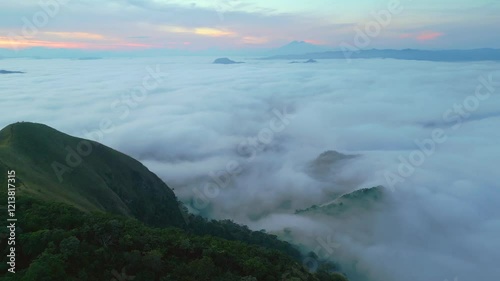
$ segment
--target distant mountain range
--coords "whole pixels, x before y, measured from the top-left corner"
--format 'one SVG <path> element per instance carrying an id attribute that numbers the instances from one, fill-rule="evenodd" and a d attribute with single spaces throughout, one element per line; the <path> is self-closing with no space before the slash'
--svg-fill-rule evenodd
<path id="1" fill-rule="evenodd" d="M 385 50 L 372 49 L 370 50 L 362 50 L 357 52 L 343 51 L 337 51 L 319 52 L 303 54 L 287 55 L 278 55 L 262 58 L 269 60 L 275 60 L 279 59 L 283 60 L 300 59 L 347 59 L 390 59 L 409 60 L 432 61 L 452 62 L 469 61 L 500 61 L 500 49 L 484 49 L 462 50 L 417 50 L 413 49 L 397 50 L 393 50 L 389 49 Z"/>
<path id="2" fill-rule="evenodd" d="M 272 60 L 347 59 L 363 59 L 380 58 L 408 60 L 443 61 L 447 62 L 462 61 L 500 61 L 500 49 L 490 49 L 486 48 L 482 49 L 460 50 L 428 50 L 406 49 L 401 50 L 389 49 L 380 49 L 358 50 L 354 51 L 344 50 L 330 46 L 312 44 L 302 41 L 294 41 L 283 46 L 272 49 L 253 49 L 227 50 L 211 49 L 195 51 L 176 49 L 154 49 L 130 51 L 103 51 L 72 49 L 58 49 L 38 47 L 22 49 L 15 52 L 9 49 L 0 49 L 0 59 L 17 58 L 49 59 L 56 58 L 86 60 L 93 59 L 123 57 L 146 57 L 179 56 L 249 57 Z"/>

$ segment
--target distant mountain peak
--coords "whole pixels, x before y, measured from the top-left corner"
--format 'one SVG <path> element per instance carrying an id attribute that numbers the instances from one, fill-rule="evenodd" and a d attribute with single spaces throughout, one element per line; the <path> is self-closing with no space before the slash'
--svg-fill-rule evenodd
<path id="1" fill-rule="evenodd" d="M 304 41 L 300 41 L 296 40 L 291 42 L 287 45 L 291 45 L 304 44 L 310 44 Z"/>
<path id="2" fill-rule="evenodd" d="M 277 55 L 301 55 L 305 54 L 323 52 L 329 51 L 332 49 L 326 46 L 318 45 L 306 42 L 307 41 L 301 41 L 295 40 L 283 46 L 272 51 L 272 54 Z"/>
<path id="3" fill-rule="evenodd" d="M 283 46 L 282 47 L 282 48 L 287 47 L 324 47 L 321 45 L 315 44 L 304 41 L 301 41 L 295 40 Z"/>

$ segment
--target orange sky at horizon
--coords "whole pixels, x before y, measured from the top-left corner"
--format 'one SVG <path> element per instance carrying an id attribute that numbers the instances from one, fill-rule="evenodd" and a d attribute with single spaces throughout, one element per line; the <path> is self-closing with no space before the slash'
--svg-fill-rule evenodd
<path id="1" fill-rule="evenodd" d="M 445 35 L 444 33 L 435 31 L 425 31 L 427 32 L 413 33 L 404 33 L 399 35 L 400 40 L 401 39 L 414 39 L 420 41 L 429 41 L 437 39 Z"/>
<path id="2" fill-rule="evenodd" d="M 184 47 L 193 45 L 190 41 L 178 42 L 170 42 L 159 44 L 152 44 L 132 42 L 124 40 L 112 38 L 107 38 L 101 35 L 86 33 L 80 33 L 88 35 L 89 40 L 85 42 L 79 41 L 41 39 L 18 37 L 5 37 L 0 36 L 0 48 L 17 50 L 18 49 L 27 49 L 36 47 L 40 47 L 56 49 L 70 49 L 93 50 L 124 50 L 159 49 L 163 48 L 170 49 L 174 49 L 178 47 Z M 407 33 L 401 34 L 396 38 L 403 39 L 413 39 L 422 42 L 435 40 L 445 35 L 444 33 L 433 31 L 428 32 L 414 33 Z M 269 38 L 263 38 L 244 36 L 241 40 L 243 45 L 259 45 L 269 43 Z M 68 35 L 71 33 L 55 32 L 45 32 L 46 35 L 53 35 L 62 39 L 85 39 L 83 38 L 76 38 Z M 305 39 L 305 42 L 316 45 L 328 45 L 321 41 Z M 235 34 L 228 33 L 221 36 L 222 33 L 214 33 L 213 37 L 232 36 Z M 200 36 L 207 36 L 206 33 Z M 246 46 L 250 48 L 251 46 Z"/>
<path id="3" fill-rule="evenodd" d="M 0 48 L 11 49 L 26 49 L 30 48 L 39 47 L 58 49 L 71 49 L 94 50 L 109 50 L 132 49 L 141 49 L 162 48 L 165 46 L 128 42 L 82 42 L 60 41 L 38 40 L 34 39 L 20 38 L 4 37 L 0 37 Z M 189 42 L 184 42 L 185 44 Z"/>

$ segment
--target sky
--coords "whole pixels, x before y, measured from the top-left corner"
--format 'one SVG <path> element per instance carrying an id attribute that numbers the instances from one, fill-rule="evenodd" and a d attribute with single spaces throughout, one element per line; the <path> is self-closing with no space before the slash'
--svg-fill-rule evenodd
<path id="1" fill-rule="evenodd" d="M 498 173 L 500 106 L 500 74 L 498 62 L 443 63 L 379 59 L 346 61 L 342 60 L 326 60 L 316 64 L 291 64 L 286 61 L 249 60 L 243 65 L 211 65 L 211 58 L 189 57 L 90 60 L 86 61 L 61 59 L 46 60 L 20 59 L 2 60 L 2 68 L 23 70 L 25 74 L 0 75 L 1 128 L 16 121 L 28 121 L 46 124 L 67 134 L 96 140 L 139 160 L 168 184 L 192 212 L 218 219 L 231 219 L 255 229 L 281 234 L 285 229 L 291 230 L 294 242 L 325 255 L 318 241 L 332 241 L 339 246 L 329 256 L 340 264 L 352 281 L 414 281 L 495 280 L 500 274 L 497 264 L 500 259 L 500 221 Z M 329 202 L 341 193 L 383 184 L 390 198 L 379 207 L 364 213 L 361 208 L 342 216 L 308 216 L 295 214 L 295 210 Z M 325 178 L 309 172 L 310 162 L 328 149 L 359 156 L 340 166 L 330 167 L 332 174 Z M 64 163 L 64 159 L 48 160 Z"/>
<path id="2" fill-rule="evenodd" d="M 274 0 L 112 0 L 108 1 L 88 0 L 25 0 L 21 1 L 1 1 L 0 6 L 0 48 L 20 49 L 34 47 L 63 48 L 93 50 L 121 50 L 170 49 L 192 50 L 221 49 L 260 49 L 275 48 L 296 40 L 337 48 L 343 43 L 354 45 L 359 31 L 369 35 L 369 43 L 362 48 L 394 48 L 447 49 L 500 48 L 500 38 L 497 30 L 500 25 L 500 2 L 489 0 L 445 0 L 441 1 L 427 0 L 320 0 L 298 1 Z"/>

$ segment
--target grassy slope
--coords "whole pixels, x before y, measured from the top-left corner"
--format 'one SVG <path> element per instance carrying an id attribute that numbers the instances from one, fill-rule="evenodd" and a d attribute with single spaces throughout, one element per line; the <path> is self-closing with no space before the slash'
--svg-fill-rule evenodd
<path id="1" fill-rule="evenodd" d="M 8 126 L 0 131 L 0 172 L 4 178 L 7 169 L 15 169 L 18 182 L 18 193 L 48 201 L 64 202 L 84 211 L 100 211 L 135 217 L 151 225 L 180 225 L 183 221 L 176 197 L 170 188 L 139 162 L 128 156 L 98 143 L 76 138 L 65 134 L 44 125 L 32 123 L 17 123 Z M 68 164 L 66 159 L 69 153 L 66 148 L 70 148 L 76 151 L 80 144 L 91 144 L 92 150 L 88 156 L 83 156 L 81 164 L 73 168 Z M 52 165 L 57 162 L 72 169 L 63 174 L 61 182 Z"/>

